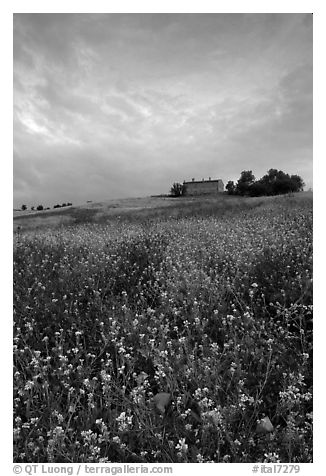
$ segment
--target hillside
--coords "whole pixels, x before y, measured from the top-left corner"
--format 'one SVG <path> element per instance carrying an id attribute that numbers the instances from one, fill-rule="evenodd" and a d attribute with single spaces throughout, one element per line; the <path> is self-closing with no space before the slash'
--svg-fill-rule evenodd
<path id="1" fill-rule="evenodd" d="M 312 271 L 312 194 L 303 193 L 290 196 L 255 198 L 218 197 L 174 200 L 137 199 L 78 208 L 23 218 L 28 231 L 14 235 L 14 400 L 15 462 L 58 463 L 74 462 L 167 463 L 181 462 L 240 463 L 307 463 L 312 461 L 313 306 Z M 80 223 L 55 228 L 41 227 L 39 223 L 57 225 L 63 223 Z"/>
<path id="2" fill-rule="evenodd" d="M 103 223 L 114 220 L 123 221 L 130 221 L 160 218 L 174 218 L 197 215 L 201 216 L 214 215 L 222 215 L 239 210 L 248 210 L 273 203 L 276 200 L 299 201 L 312 200 L 312 192 L 302 192 L 292 196 L 258 197 L 248 198 L 225 195 L 175 198 L 167 197 L 149 197 L 121 199 L 90 203 L 78 206 L 74 206 L 42 211 L 15 211 L 13 218 L 14 232 L 18 229 L 29 230 L 44 227 L 56 227 L 69 224 L 84 223 Z"/>

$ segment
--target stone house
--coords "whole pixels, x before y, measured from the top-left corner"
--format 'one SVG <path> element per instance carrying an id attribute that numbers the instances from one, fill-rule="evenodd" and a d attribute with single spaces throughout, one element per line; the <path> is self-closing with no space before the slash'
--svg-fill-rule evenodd
<path id="1" fill-rule="evenodd" d="M 202 179 L 201 181 L 196 181 L 193 177 L 192 181 L 186 182 L 185 180 L 183 183 L 186 188 L 185 195 L 188 196 L 198 195 L 211 194 L 216 194 L 224 192 L 224 182 L 220 179 L 213 180 L 210 178 L 207 180 Z"/>

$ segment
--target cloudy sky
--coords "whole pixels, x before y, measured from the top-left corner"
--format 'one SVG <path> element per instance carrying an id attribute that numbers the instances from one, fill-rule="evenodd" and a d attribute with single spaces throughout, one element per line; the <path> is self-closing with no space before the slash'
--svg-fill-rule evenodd
<path id="1" fill-rule="evenodd" d="M 43 204 L 48 206 L 65 201 L 76 203 L 111 198 L 143 196 L 168 192 L 174 181 L 208 178 L 220 178 L 224 181 L 237 180 L 242 170 L 251 170 L 258 179 L 271 167 L 301 175 L 308 187 L 312 186 L 312 14 L 83 14 L 14 14 L 14 206 Z"/>

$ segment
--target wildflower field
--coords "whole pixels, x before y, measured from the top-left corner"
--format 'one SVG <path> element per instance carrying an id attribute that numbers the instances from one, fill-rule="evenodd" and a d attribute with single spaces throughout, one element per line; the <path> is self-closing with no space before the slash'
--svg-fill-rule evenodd
<path id="1" fill-rule="evenodd" d="M 170 210 L 157 216 L 72 224 L 59 227 L 23 231 L 14 235 L 14 458 L 15 462 L 277 462 L 312 462 L 312 196 L 299 195 L 245 200 L 239 206 L 222 211 L 189 209 L 183 215 L 169 216 Z"/>

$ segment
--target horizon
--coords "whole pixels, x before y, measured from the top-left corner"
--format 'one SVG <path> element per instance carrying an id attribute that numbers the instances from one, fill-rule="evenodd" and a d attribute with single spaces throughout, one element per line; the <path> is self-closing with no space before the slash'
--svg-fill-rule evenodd
<path id="1" fill-rule="evenodd" d="M 44 203 L 38 203 L 37 205 L 25 203 L 23 203 L 19 206 L 13 206 L 13 211 L 22 211 L 22 205 L 26 205 L 27 207 L 26 211 L 31 211 L 31 207 L 36 208 L 33 211 L 37 212 L 36 207 L 41 204 L 45 209 L 39 211 L 45 211 L 46 207 L 50 207 L 51 211 L 56 205 L 60 205 L 62 209 L 62 204 L 65 204 L 65 206 L 81 206 L 88 203 L 99 203 L 108 201 L 121 200 L 135 200 L 143 198 L 147 198 L 164 196 L 169 197 L 170 195 L 170 189 L 165 192 L 161 192 L 154 194 L 148 195 L 130 196 L 103 198 L 98 198 L 94 200 L 90 200 L 86 199 L 77 202 L 72 202 L 71 205 L 68 205 L 69 201 L 61 200 L 56 200 L 54 204 Z M 228 182 L 221 179 L 209 177 L 207 178 L 203 178 L 200 180 L 194 179 L 194 183 L 199 183 L 203 181 L 207 182 L 209 181 L 213 182 L 215 181 L 222 180 L 224 187 L 224 193 L 226 193 L 225 187 Z M 308 187 L 305 182 L 302 192 L 313 192 L 313 186 Z M 179 182 L 180 184 L 185 183 L 193 183 L 192 177 L 191 179 L 185 180 Z M 236 185 L 237 180 L 233 181 Z M 256 176 L 256 181 L 260 179 L 261 177 L 258 179 Z M 293 173 L 288 175 L 294 175 Z M 170 184 L 173 185 L 174 182 Z"/>
<path id="2" fill-rule="evenodd" d="M 237 181 L 242 170 L 252 170 L 257 180 L 271 168 L 300 175 L 306 184 L 305 189 L 313 188 L 312 155 L 312 15 L 295 13 L 237 14 L 96 14 L 14 13 L 14 207 L 42 205 L 46 207 L 65 202 L 81 203 L 168 193 L 173 183 L 204 177 L 221 178 L 225 185 L 230 180 Z"/>

